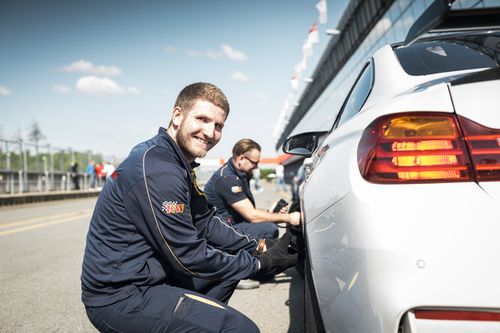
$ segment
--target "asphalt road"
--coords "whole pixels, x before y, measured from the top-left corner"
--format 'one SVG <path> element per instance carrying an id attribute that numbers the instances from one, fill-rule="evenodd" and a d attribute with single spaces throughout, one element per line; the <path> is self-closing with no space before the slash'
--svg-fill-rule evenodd
<path id="1" fill-rule="evenodd" d="M 84 308 L 80 300 L 80 283 L 79 279 L 85 238 L 90 218 L 96 198 L 69 200 L 0 208 L 0 332 L 96 332 L 86 316 Z M 274 281 L 261 285 L 260 289 L 248 290 L 237 290 L 228 304 L 244 313 L 258 324 L 262 332 L 302 332 L 302 298 L 303 290 L 302 281 L 293 268 L 275 277 Z M 264 192 L 255 194 L 258 207 L 267 208 L 278 196 L 267 183 Z"/>
<path id="2" fill-rule="evenodd" d="M 95 198 L 51 202 L 49 203 L 0 208 L 0 332 L 96 332 L 87 319 L 80 298 L 80 285 L 79 280 L 85 237 L 91 213 L 95 202 Z"/>

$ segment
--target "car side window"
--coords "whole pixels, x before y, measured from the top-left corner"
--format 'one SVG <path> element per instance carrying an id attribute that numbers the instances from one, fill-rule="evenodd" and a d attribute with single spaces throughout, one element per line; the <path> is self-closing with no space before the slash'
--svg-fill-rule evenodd
<path id="1" fill-rule="evenodd" d="M 341 111 L 340 117 L 335 127 L 342 125 L 346 121 L 359 112 L 362 107 L 367 99 L 371 91 L 373 83 L 373 66 L 370 61 L 363 69 L 360 74 L 344 103 L 343 107 Z"/>

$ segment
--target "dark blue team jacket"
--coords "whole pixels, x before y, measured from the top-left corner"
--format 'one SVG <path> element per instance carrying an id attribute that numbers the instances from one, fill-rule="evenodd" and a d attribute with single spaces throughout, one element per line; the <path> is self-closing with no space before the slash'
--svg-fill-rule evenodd
<path id="1" fill-rule="evenodd" d="M 231 205 L 244 199 L 249 199 L 253 206 L 255 207 L 255 201 L 249 185 L 249 180 L 244 172 L 238 170 L 234 164 L 233 159 L 229 158 L 227 162 L 213 174 L 207 183 L 204 189 L 209 202 L 216 207 L 217 213 L 220 216 L 226 221 L 235 224 L 245 222 L 244 217 L 239 214 Z"/>
<path id="2" fill-rule="evenodd" d="M 82 301 L 88 306 L 101 306 L 111 304 L 138 292 L 140 287 L 171 282 L 168 277 L 173 273 L 208 279 L 227 279 L 236 280 L 248 278 L 258 271 L 258 260 L 249 253 L 256 248 L 258 241 L 234 229 L 215 214 L 215 209 L 207 204 L 206 195 L 197 187 L 194 172 L 175 143 L 164 128 L 160 128 L 157 136 L 134 147 L 130 154 L 107 181 L 97 201 L 89 228 L 82 268 Z"/>

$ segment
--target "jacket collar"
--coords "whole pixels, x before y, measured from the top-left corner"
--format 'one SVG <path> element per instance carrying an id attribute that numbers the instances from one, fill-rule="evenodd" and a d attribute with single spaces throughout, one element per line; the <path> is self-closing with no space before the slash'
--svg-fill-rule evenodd
<path id="1" fill-rule="evenodd" d="M 193 181 L 193 168 L 194 168 L 200 165 L 195 162 L 189 163 L 185 157 L 177 143 L 173 139 L 167 131 L 167 129 L 160 127 L 158 131 L 158 135 L 152 141 L 159 146 L 168 150 L 172 150 L 177 156 L 190 177 L 191 181 Z"/>
<path id="2" fill-rule="evenodd" d="M 249 181 L 248 177 L 246 173 L 237 169 L 232 158 L 230 158 L 227 163 L 228 167 L 235 174 L 242 180 L 243 190 L 244 188 L 245 193 L 255 208 L 255 201 L 249 185 Z"/>
<path id="3" fill-rule="evenodd" d="M 240 178 L 247 182 L 248 182 L 247 175 L 245 172 L 241 171 L 236 167 L 234 163 L 233 158 L 229 158 L 228 163 L 228 167 L 231 168 L 232 172 L 234 173 Z"/>

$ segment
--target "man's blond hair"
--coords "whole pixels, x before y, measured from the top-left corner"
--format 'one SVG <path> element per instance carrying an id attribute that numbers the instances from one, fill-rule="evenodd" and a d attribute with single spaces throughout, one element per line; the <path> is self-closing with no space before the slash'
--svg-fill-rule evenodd
<path id="1" fill-rule="evenodd" d="M 257 149 L 260 153 L 261 150 L 261 146 L 256 142 L 251 139 L 245 138 L 240 140 L 235 144 L 233 148 L 232 153 L 233 158 L 235 158 L 246 153 L 247 152 L 253 149 Z"/>
<path id="2" fill-rule="evenodd" d="M 229 115 L 230 107 L 227 98 L 220 88 L 214 85 L 209 83 L 202 82 L 198 82 L 189 85 L 183 88 L 176 99 L 174 107 L 180 107 L 184 111 L 190 111 L 193 107 L 197 100 L 202 100 L 207 101 L 224 110 L 227 118 L 228 113 Z"/>

